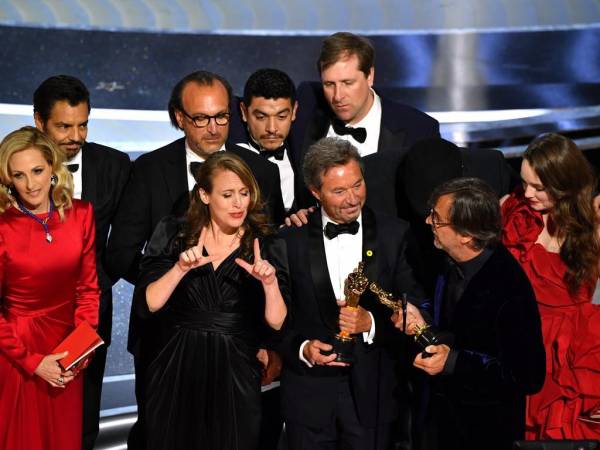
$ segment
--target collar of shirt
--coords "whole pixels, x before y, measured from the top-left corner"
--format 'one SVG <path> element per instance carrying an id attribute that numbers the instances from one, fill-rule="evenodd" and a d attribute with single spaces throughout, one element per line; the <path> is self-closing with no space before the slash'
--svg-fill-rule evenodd
<path id="1" fill-rule="evenodd" d="M 327 264 L 330 280 L 336 299 L 342 299 L 344 296 L 344 283 L 349 273 L 353 271 L 362 259 L 362 248 L 363 234 L 360 227 L 359 231 L 356 235 L 346 234 L 341 234 L 331 240 L 326 238 L 322 232 L 324 244 Z M 324 228 L 328 222 L 336 223 L 328 217 L 327 213 L 321 207 L 322 223 Z M 362 228 L 362 214 L 357 219 L 358 223 Z"/>
<path id="2" fill-rule="evenodd" d="M 185 140 L 186 162 L 186 168 L 188 184 L 188 190 L 191 190 L 195 186 L 196 182 L 194 177 L 190 169 L 190 163 L 194 162 L 198 162 L 202 163 L 206 160 L 201 157 L 192 150 L 188 143 L 187 139 Z M 225 143 L 222 147 L 219 151 L 225 151 Z"/>
<path id="3" fill-rule="evenodd" d="M 351 125 L 351 127 L 358 128 L 362 127 L 366 129 L 367 133 L 366 139 L 364 143 L 359 143 L 351 135 L 339 136 L 334 132 L 332 125 L 330 125 L 328 130 L 327 137 L 337 137 L 351 142 L 358 150 L 361 156 L 363 157 L 377 152 L 380 133 L 382 114 L 381 99 L 373 89 L 370 89 L 374 96 L 373 104 L 365 117 L 360 121 L 355 124 Z"/>
<path id="4" fill-rule="evenodd" d="M 74 198 L 81 199 L 82 191 L 82 150 L 81 148 L 74 157 L 70 160 L 64 162 L 63 164 L 66 165 L 74 164 L 78 164 L 78 170 L 72 173 L 74 187 L 73 196 Z"/>
<path id="5" fill-rule="evenodd" d="M 288 154 L 287 146 L 282 160 L 278 160 L 275 158 L 269 158 L 268 161 L 278 166 L 280 176 L 280 182 L 285 210 L 287 211 L 292 207 L 295 193 L 294 188 L 294 180 L 295 176 Z M 259 151 L 249 143 L 243 142 L 235 144 L 241 147 L 249 150 L 258 155 Z"/>
<path id="6" fill-rule="evenodd" d="M 484 248 L 483 251 L 473 258 L 467 261 L 463 262 L 456 262 L 457 267 L 458 266 L 463 277 L 465 286 L 477 273 L 483 266 L 487 261 L 492 254 L 494 250 L 491 248 Z"/>

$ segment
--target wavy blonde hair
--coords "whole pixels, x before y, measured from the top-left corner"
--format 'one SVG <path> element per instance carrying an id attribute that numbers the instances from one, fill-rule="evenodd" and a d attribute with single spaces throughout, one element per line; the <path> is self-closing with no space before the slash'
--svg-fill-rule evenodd
<path id="1" fill-rule="evenodd" d="M 15 192 L 10 193 L 11 179 L 9 164 L 10 158 L 16 153 L 33 148 L 39 150 L 52 169 L 52 173 L 56 178 L 56 182 L 51 189 L 50 194 L 61 219 L 64 220 L 64 210 L 72 207 L 73 183 L 72 176 L 63 164 L 65 156 L 58 146 L 43 132 L 33 127 L 27 126 L 10 133 L 0 142 L 0 214 L 4 212 L 16 202 Z"/>

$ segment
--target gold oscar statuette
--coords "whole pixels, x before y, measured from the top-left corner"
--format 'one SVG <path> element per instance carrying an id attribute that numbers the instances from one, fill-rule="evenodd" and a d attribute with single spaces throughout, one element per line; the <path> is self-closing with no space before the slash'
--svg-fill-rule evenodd
<path id="1" fill-rule="evenodd" d="M 347 277 L 344 283 L 344 299 L 348 308 L 357 308 L 361 296 L 367 289 L 369 281 L 363 271 L 364 267 L 364 263 L 360 261 L 358 267 L 353 270 Z M 340 331 L 334 339 L 332 352 L 337 354 L 335 361 L 351 364 L 354 360 L 353 351 L 355 338 L 345 331 Z"/>
<path id="2" fill-rule="evenodd" d="M 393 295 L 380 287 L 376 282 L 372 282 L 369 287 L 370 291 L 376 295 L 380 303 L 386 306 L 396 312 L 401 312 L 405 313 L 406 303 L 406 295 L 404 295 L 402 300 L 394 300 Z M 430 325 L 426 324 L 422 326 L 415 325 L 414 341 L 420 346 L 424 353 L 425 348 L 430 345 L 438 345 L 440 342 L 439 338 L 435 330 Z"/>

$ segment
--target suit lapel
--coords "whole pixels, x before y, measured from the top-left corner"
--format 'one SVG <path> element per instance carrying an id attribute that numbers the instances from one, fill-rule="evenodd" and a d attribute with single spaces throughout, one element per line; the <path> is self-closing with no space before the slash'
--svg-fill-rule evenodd
<path id="1" fill-rule="evenodd" d="M 170 198 L 174 201 L 178 201 L 183 193 L 187 193 L 189 190 L 187 184 L 187 170 L 186 161 L 185 138 L 182 138 L 174 142 L 173 147 L 170 151 L 167 162 L 167 170 L 164 171 L 165 183 L 168 189 Z"/>
<path id="2" fill-rule="evenodd" d="M 82 149 L 82 199 L 90 202 L 95 205 L 97 201 L 97 172 L 98 166 L 95 153 L 92 151 L 86 143 Z"/>
<path id="3" fill-rule="evenodd" d="M 377 236 L 376 221 L 374 213 L 368 208 L 364 207 L 362 211 L 362 227 L 363 239 L 362 260 L 364 264 L 364 272 L 369 280 L 376 280 L 380 278 L 378 275 L 378 270 L 377 257 L 379 253 L 379 249 L 377 247 Z"/>
<path id="4" fill-rule="evenodd" d="M 309 257 L 310 269 L 315 291 L 315 295 L 323 321 L 327 327 L 333 331 L 338 331 L 337 320 L 339 309 L 335 301 L 335 295 L 330 280 L 323 240 L 322 221 L 320 211 L 317 211 L 309 216 L 308 231 Z"/>
<path id="5" fill-rule="evenodd" d="M 395 122 L 395 118 L 389 109 L 386 101 L 381 97 L 382 113 L 378 145 L 378 152 L 400 151 L 403 148 L 406 137 L 406 132 L 402 129 L 398 128 L 398 124 Z"/>

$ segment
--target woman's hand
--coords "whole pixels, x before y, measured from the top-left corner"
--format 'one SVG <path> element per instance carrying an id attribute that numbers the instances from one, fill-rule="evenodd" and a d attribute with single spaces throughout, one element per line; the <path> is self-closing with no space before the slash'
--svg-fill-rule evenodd
<path id="1" fill-rule="evenodd" d="M 245 269 L 248 273 L 261 282 L 265 286 L 269 286 L 276 282 L 276 270 L 268 261 L 261 258 L 259 241 L 256 237 L 254 240 L 254 263 L 250 264 L 240 258 L 236 258 L 235 262 L 241 267 Z"/>
<path id="2" fill-rule="evenodd" d="M 57 361 L 67 356 L 68 352 L 62 352 L 64 353 L 51 354 L 44 357 L 34 372 L 38 376 L 48 382 L 51 386 L 59 388 L 65 388 L 66 385 L 74 379 L 74 375 L 72 371 L 63 371 Z"/>
<path id="3" fill-rule="evenodd" d="M 177 265 L 181 271 L 186 272 L 190 270 L 214 261 L 218 259 L 220 255 L 219 254 L 215 254 L 207 256 L 202 255 L 206 237 L 207 228 L 203 227 L 197 245 L 186 250 L 179 255 L 179 259 Z"/>

